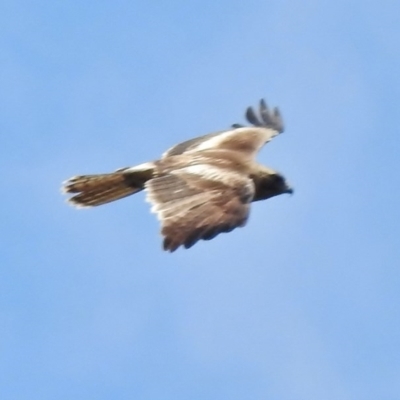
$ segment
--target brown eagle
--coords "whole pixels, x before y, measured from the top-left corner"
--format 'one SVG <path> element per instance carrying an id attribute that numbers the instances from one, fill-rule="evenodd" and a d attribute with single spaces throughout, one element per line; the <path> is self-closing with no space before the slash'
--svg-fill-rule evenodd
<path id="1" fill-rule="evenodd" d="M 255 162 L 255 156 L 262 146 L 284 130 L 282 116 L 277 108 L 270 110 L 264 100 L 260 100 L 258 116 L 251 106 L 246 109 L 246 118 L 250 126 L 234 124 L 231 129 L 209 134 L 183 142 L 166 151 L 159 160 L 132 167 L 123 168 L 107 174 L 85 175 L 72 177 L 63 184 L 63 192 L 76 194 L 67 201 L 78 207 L 88 207 L 101 205 L 133 194 L 144 189 L 147 193 L 147 201 L 152 204 L 152 212 L 156 213 L 161 223 L 161 232 L 164 238 L 163 248 L 173 253 L 180 245 L 190 249 L 199 239 L 209 240 L 223 232 L 229 232 L 238 227 L 244 226 L 249 216 L 250 203 L 293 191 L 281 174 Z"/>

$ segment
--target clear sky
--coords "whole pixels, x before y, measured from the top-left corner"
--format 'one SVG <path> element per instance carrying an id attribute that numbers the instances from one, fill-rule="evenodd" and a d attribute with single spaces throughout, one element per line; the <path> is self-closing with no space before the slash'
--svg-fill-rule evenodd
<path id="1" fill-rule="evenodd" d="M 270 1 L 263 0 L 180 1 L 42 1 L 2 0 L 0 7 L 0 173 L 2 184 L 0 223 L 0 391 L 2 400 L 55 400 L 84 399 L 241 400 L 391 400 L 400 399 L 400 215 L 399 208 L 400 6 L 399 1 Z M 260 152 L 259 161 L 281 171 L 295 188 L 294 196 L 282 196 L 254 205 L 247 227 L 172 254 L 162 252 L 158 223 L 141 194 L 95 209 L 78 211 L 66 205 L 59 191 L 61 182 L 72 175 L 107 171 L 155 159 L 174 143 L 243 122 L 244 109 L 263 98 L 280 107 L 288 129 Z"/>

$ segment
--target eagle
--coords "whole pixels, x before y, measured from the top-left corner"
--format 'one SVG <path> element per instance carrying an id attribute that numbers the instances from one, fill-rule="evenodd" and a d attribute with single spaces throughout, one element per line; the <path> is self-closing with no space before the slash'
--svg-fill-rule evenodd
<path id="1" fill-rule="evenodd" d="M 293 193 L 293 189 L 279 172 L 257 163 L 255 157 L 262 146 L 284 131 L 283 119 L 277 107 L 270 109 L 263 99 L 259 102 L 258 112 L 251 107 L 247 108 L 245 116 L 249 125 L 233 124 L 230 129 L 207 134 L 178 144 L 166 151 L 158 160 L 131 167 L 122 168 L 110 173 L 74 176 L 63 183 L 63 192 L 74 194 L 67 201 L 77 207 L 90 207 L 102 205 L 125 197 L 144 190 L 147 194 L 146 199 L 152 206 L 151 211 L 156 214 L 160 222 L 164 250 L 172 252 L 180 247 L 189 248 L 200 240 L 209 240 L 224 232 L 229 232 L 238 227 L 243 227 L 248 219 L 251 203 L 287 193 Z"/>

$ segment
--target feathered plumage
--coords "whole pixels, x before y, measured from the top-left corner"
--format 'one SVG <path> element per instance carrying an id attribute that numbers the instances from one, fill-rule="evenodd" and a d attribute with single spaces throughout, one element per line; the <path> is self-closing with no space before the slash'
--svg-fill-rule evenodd
<path id="1" fill-rule="evenodd" d="M 183 142 L 167 150 L 159 160 L 128 168 L 124 168 L 108 174 L 75 176 L 64 183 L 63 190 L 67 193 L 75 193 L 68 201 L 77 207 L 87 207 L 101 205 L 131 195 L 144 189 L 147 193 L 147 201 L 152 204 L 152 212 L 156 213 L 161 223 L 161 232 L 164 237 L 164 250 L 175 251 L 180 245 L 189 248 L 201 239 L 208 240 L 223 232 L 228 232 L 237 227 L 244 226 L 248 218 L 251 202 L 266 199 L 280 194 L 293 192 L 280 173 L 255 163 L 255 156 L 262 146 L 283 131 L 283 121 L 278 109 L 269 110 L 264 100 L 261 100 L 258 115 L 250 106 L 246 111 L 246 117 L 251 126 L 234 124 L 231 129 L 206 135 Z"/>

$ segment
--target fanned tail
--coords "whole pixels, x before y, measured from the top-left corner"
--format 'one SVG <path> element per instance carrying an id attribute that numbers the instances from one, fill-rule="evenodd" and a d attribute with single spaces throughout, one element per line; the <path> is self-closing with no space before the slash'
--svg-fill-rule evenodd
<path id="1" fill-rule="evenodd" d="M 138 192 L 144 189 L 144 185 L 147 180 L 151 179 L 153 172 L 153 164 L 148 163 L 132 168 L 122 169 L 112 173 L 104 174 L 75 176 L 64 182 L 62 189 L 64 193 L 76 193 L 73 197 L 69 198 L 68 202 L 77 207 L 88 207 L 97 206 L 111 202 L 120 199 Z"/>

